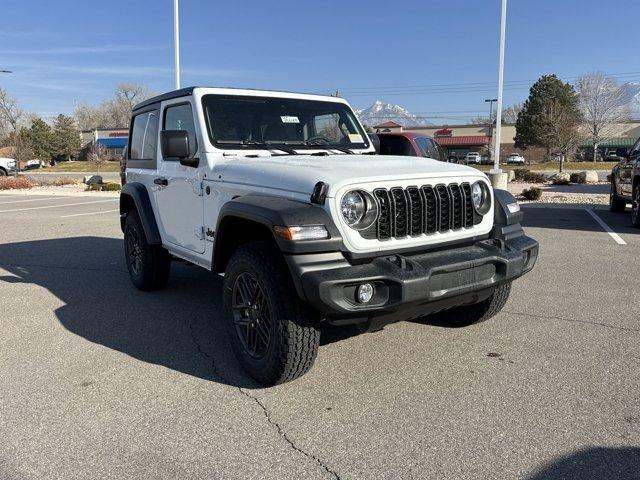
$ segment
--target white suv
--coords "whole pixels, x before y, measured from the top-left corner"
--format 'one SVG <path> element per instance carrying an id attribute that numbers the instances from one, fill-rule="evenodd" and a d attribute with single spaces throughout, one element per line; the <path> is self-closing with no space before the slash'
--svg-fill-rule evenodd
<path id="1" fill-rule="evenodd" d="M 14 175 L 17 174 L 17 160 L 10 158 L 6 158 L 0 157 L 0 176 Z"/>
<path id="2" fill-rule="evenodd" d="M 470 152 L 466 154 L 464 161 L 465 164 L 481 164 L 481 155 L 477 152 Z"/>
<path id="3" fill-rule="evenodd" d="M 511 153 L 507 158 L 507 164 L 516 164 L 523 165 L 527 162 L 526 161 L 524 157 L 518 153 Z"/>
<path id="4" fill-rule="evenodd" d="M 522 215 L 514 198 L 507 191 L 493 190 L 484 174 L 472 168 L 423 158 L 376 155 L 376 148 L 346 101 L 340 98 L 269 91 L 192 87 L 164 94 L 141 103 L 134 108 L 124 166 L 124 182 L 120 206 L 126 262 L 133 284 L 144 291 L 166 286 L 172 258 L 178 258 L 224 275 L 223 297 L 225 310 L 223 318 L 229 337 L 241 365 L 257 381 L 269 385 L 294 379 L 309 370 L 317 355 L 321 324 L 358 324 L 365 330 L 379 329 L 387 323 L 447 310 L 443 317 L 453 323 L 467 324 L 488 319 L 501 309 L 509 295 L 511 281 L 533 268 L 538 253 L 538 242 L 524 235 L 520 223 Z"/>

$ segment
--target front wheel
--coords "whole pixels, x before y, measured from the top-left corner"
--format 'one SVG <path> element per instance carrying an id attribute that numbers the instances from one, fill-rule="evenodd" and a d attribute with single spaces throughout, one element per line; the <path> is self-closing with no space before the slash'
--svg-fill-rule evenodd
<path id="1" fill-rule="evenodd" d="M 615 181 L 612 177 L 611 182 L 610 196 L 609 201 L 610 211 L 619 213 L 625 211 L 626 205 L 626 201 L 618 196 L 615 184 Z"/>
<path id="2" fill-rule="evenodd" d="M 485 321 L 491 318 L 501 311 L 508 300 L 511 288 L 511 282 L 497 286 L 490 297 L 478 303 L 461 307 L 458 307 L 439 313 L 438 318 L 448 325 L 454 327 L 462 327 Z"/>
<path id="3" fill-rule="evenodd" d="M 243 369 L 258 382 L 267 386 L 283 383 L 300 377 L 312 367 L 318 352 L 320 336 L 315 312 L 299 299 L 281 254 L 269 243 L 257 242 L 241 246 L 232 256 L 225 271 L 223 293 L 227 330 L 233 349 Z"/>
<path id="4" fill-rule="evenodd" d="M 634 186 L 633 191 L 632 214 L 632 225 L 637 228 L 640 228 L 640 183 Z"/>

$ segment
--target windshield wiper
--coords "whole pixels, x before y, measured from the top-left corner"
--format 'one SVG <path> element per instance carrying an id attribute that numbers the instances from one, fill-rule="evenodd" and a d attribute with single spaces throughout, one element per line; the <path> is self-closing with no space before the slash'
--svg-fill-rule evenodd
<path id="1" fill-rule="evenodd" d="M 283 143 L 286 145 L 290 145 L 311 146 L 323 148 L 329 150 L 336 150 L 346 154 L 355 154 L 352 150 L 344 148 L 332 146 L 329 144 L 324 143 L 320 143 L 316 141 L 310 141 L 307 140 L 299 142 L 293 142 L 287 141 Z M 324 155 L 325 152 L 319 152 L 309 155 Z"/>
<path id="2" fill-rule="evenodd" d="M 234 140 L 217 140 L 216 143 L 220 144 L 256 147 L 260 149 L 272 151 L 273 150 L 279 150 L 284 152 L 288 155 L 294 155 L 297 153 L 295 150 L 287 148 L 283 148 L 277 145 L 272 145 L 268 143 L 260 142 L 249 140 L 238 141 Z M 271 154 L 274 155 L 279 155 L 277 154 Z"/>

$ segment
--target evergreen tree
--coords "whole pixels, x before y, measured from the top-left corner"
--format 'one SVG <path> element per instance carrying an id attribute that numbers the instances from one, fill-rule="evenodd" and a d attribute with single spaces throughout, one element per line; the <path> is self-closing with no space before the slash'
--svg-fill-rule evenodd
<path id="1" fill-rule="evenodd" d="M 29 143 L 35 157 L 39 159 L 47 161 L 51 159 L 54 153 L 55 149 L 51 127 L 44 121 L 40 118 L 35 118 L 32 123 L 31 127 L 28 129 L 23 129 L 24 134 Z"/>
<path id="2" fill-rule="evenodd" d="M 73 118 L 61 114 L 59 114 L 54 121 L 53 128 L 55 151 L 56 156 L 64 156 L 69 160 L 72 158 L 77 158 L 81 145 L 80 131 L 77 127 Z"/>
<path id="3" fill-rule="evenodd" d="M 563 82 L 554 75 L 544 75 L 531 87 L 529 95 L 517 117 L 516 126 L 515 146 L 524 149 L 533 146 L 541 147 L 547 150 L 547 154 L 559 152 L 566 155 L 580 142 L 579 129 L 582 118 L 578 103 L 578 98 L 572 86 Z"/>

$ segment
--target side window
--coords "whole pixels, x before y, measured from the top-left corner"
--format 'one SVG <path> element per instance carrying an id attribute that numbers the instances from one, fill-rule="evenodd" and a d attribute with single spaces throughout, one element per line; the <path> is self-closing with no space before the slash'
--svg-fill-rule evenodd
<path id="1" fill-rule="evenodd" d="M 192 157 L 196 154 L 197 148 L 196 130 L 195 128 L 191 104 L 187 103 L 173 106 L 168 106 L 164 111 L 164 123 L 163 130 L 184 130 L 188 132 L 189 142 L 190 157 Z"/>
<path id="2" fill-rule="evenodd" d="M 338 114 L 326 114 L 324 115 L 318 115 L 314 117 L 314 125 L 315 135 L 325 138 L 331 142 L 329 143 L 339 143 L 347 137 L 341 129 L 340 124 L 340 118 Z"/>
<path id="3" fill-rule="evenodd" d="M 630 157 L 635 159 L 635 158 L 640 156 L 640 139 L 639 139 L 632 148 L 629 155 Z"/>
<path id="4" fill-rule="evenodd" d="M 129 148 L 130 153 L 129 158 L 133 160 L 156 160 L 156 150 L 158 134 L 158 116 L 157 111 L 151 111 L 136 115 L 133 119 L 133 125 Z"/>

